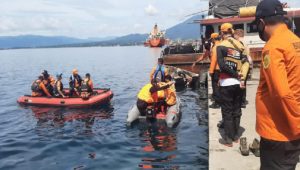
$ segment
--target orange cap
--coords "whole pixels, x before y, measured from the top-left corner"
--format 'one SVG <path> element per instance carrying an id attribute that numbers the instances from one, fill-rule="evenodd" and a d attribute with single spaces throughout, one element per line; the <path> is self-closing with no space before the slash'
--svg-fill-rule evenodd
<path id="1" fill-rule="evenodd" d="M 73 69 L 72 72 L 74 74 L 78 74 L 78 70 L 77 69 Z"/>
<path id="2" fill-rule="evenodd" d="M 218 38 L 219 34 L 217 33 L 212 33 L 210 37 L 211 39 L 215 39 Z"/>
<path id="3" fill-rule="evenodd" d="M 233 33 L 234 29 L 233 31 L 233 25 L 230 23 L 225 23 L 221 25 L 221 32 L 229 32 L 227 31 L 232 30 Z"/>

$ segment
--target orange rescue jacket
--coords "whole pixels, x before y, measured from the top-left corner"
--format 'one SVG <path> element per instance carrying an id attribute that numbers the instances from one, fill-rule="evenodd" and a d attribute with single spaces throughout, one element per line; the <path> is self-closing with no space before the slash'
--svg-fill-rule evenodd
<path id="1" fill-rule="evenodd" d="M 212 48 L 211 52 L 211 56 L 210 60 L 211 60 L 209 71 L 210 74 L 213 74 L 215 70 L 219 70 L 219 67 L 217 63 L 217 51 L 216 49 L 217 47 L 220 43 L 220 41 L 215 41 L 215 43 Z"/>
<path id="2" fill-rule="evenodd" d="M 281 24 L 274 32 L 269 40 L 264 47 L 263 52 L 262 64 L 260 74 L 260 80 L 256 97 L 256 129 L 259 135 L 267 139 L 277 141 L 290 141 L 300 139 L 300 64 L 300 40 L 294 33 L 289 30 L 285 24 Z"/>

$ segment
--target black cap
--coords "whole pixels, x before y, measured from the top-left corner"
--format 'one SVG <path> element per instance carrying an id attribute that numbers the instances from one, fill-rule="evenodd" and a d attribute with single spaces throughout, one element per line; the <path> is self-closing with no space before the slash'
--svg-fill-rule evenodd
<path id="1" fill-rule="evenodd" d="M 57 74 L 56 77 L 59 78 L 57 79 L 62 78 L 62 74 L 63 76 L 62 72 L 61 74 Z"/>
<path id="2" fill-rule="evenodd" d="M 275 16 L 282 15 L 282 16 L 287 14 L 287 12 L 283 10 L 283 6 L 279 0 L 262 0 L 258 5 L 256 9 L 256 13 L 255 18 L 256 22 L 257 20 L 272 16 Z"/>
<path id="3" fill-rule="evenodd" d="M 45 70 L 42 72 L 42 76 L 43 75 L 45 79 L 48 79 L 50 75 L 49 75 L 47 70 Z"/>

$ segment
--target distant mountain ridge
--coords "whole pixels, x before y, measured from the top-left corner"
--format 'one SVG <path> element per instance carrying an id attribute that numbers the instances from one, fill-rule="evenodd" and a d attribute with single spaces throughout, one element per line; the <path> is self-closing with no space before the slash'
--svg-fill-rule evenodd
<path id="1" fill-rule="evenodd" d="M 125 36 L 115 37 L 94 38 L 82 39 L 63 36 L 49 36 L 31 35 L 9 36 L 0 36 L 0 49 L 17 48 L 27 48 L 50 47 L 65 47 L 96 46 L 108 46 L 119 45 L 123 46 L 128 45 L 138 45 L 142 44 L 148 38 L 148 34 L 130 34 Z M 198 15 L 190 18 L 185 21 L 170 28 L 166 30 L 166 38 L 173 40 L 182 39 L 180 40 L 193 39 L 198 39 L 200 36 L 200 29 L 199 24 L 192 24 L 194 20 L 198 19 L 201 17 Z"/>

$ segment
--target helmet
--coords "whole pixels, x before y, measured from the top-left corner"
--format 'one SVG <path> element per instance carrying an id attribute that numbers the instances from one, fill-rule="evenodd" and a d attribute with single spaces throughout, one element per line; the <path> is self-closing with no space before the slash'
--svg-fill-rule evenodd
<path id="1" fill-rule="evenodd" d="M 78 69 L 73 69 L 72 72 L 74 74 L 78 74 Z"/>
<path id="2" fill-rule="evenodd" d="M 219 37 L 219 34 L 217 33 L 212 33 L 210 37 L 211 39 L 215 39 Z"/>
<path id="3" fill-rule="evenodd" d="M 223 25 L 222 23 L 220 30 L 221 28 L 221 32 L 225 33 L 223 32 L 229 32 L 234 33 L 233 25 L 230 23 L 224 23 Z"/>
<path id="4" fill-rule="evenodd" d="M 42 73 L 42 74 L 45 79 L 48 79 L 50 75 L 49 75 L 47 70 L 44 70 Z"/>
<path id="5" fill-rule="evenodd" d="M 61 79 L 63 74 L 61 73 L 62 74 L 58 74 L 56 75 L 57 79 Z"/>

